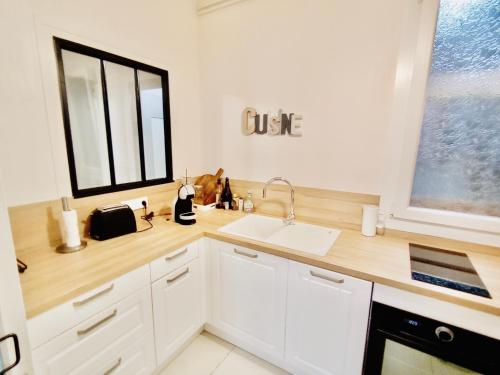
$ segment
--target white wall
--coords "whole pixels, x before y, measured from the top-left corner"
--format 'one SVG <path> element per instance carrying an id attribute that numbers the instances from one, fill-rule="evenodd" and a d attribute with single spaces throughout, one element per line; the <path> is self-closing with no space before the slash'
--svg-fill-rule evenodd
<path id="1" fill-rule="evenodd" d="M 71 193 L 54 55 L 52 43 L 52 34 L 99 48 L 169 70 L 170 82 L 174 176 L 181 175 L 186 167 L 194 176 L 202 171 L 199 100 L 199 70 L 197 20 L 194 0 L 147 0 L 143 1 L 127 0 L 83 0 L 71 1 L 49 0 L 0 0 L 0 28 L 2 84 L 0 90 L 1 109 L 0 114 L 0 165 L 5 177 L 6 200 L 9 206 L 57 198 Z"/>
<path id="2" fill-rule="evenodd" d="M 200 17 L 200 33 L 202 92 L 202 125 L 204 142 L 205 168 L 214 171 L 221 165 L 229 177 L 262 180 L 279 175 L 290 178 L 293 184 L 376 194 L 381 192 L 387 132 L 389 125 L 401 24 L 405 18 L 405 9 L 408 0 L 313 0 L 248 0 Z M 294 112 L 304 115 L 303 138 L 257 136 L 244 136 L 241 132 L 241 111 L 248 106 L 256 107 L 260 113 L 281 108 L 287 113 Z"/>
<path id="3" fill-rule="evenodd" d="M 135 1 L 131 0 L 86 0 L 69 1 L 47 0 L 0 0 L 0 36 L 3 49 L 1 60 L 3 74 L 1 89 L 0 163 L 6 178 L 6 195 L 8 206 L 52 199 L 71 193 L 70 187 L 52 36 L 56 35 L 168 69 L 170 73 L 174 174 L 179 177 L 187 166 L 193 175 L 222 166 L 230 177 L 261 180 L 277 175 L 287 176 L 294 184 L 379 194 L 392 101 L 393 85 L 400 30 L 406 0 L 313 0 L 249 0 L 197 17 L 194 0 Z M 261 112 L 280 109 L 305 115 L 303 138 L 256 136 L 244 137 L 240 131 L 241 111 L 245 106 L 254 106 Z M 203 108 L 200 122 L 200 97 Z"/>

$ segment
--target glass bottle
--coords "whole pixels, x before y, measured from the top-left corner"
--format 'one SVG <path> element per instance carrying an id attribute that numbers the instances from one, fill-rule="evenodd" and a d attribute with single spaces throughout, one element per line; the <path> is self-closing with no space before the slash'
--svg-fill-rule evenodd
<path id="1" fill-rule="evenodd" d="M 216 192 L 216 208 L 221 209 L 225 208 L 224 207 L 222 201 L 222 196 L 223 188 L 221 180 L 221 178 L 219 178 L 217 179 Z"/>
<path id="2" fill-rule="evenodd" d="M 232 210 L 236 210 L 235 211 L 239 209 L 238 204 L 239 206 L 239 196 L 238 194 L 234 194 L 233 196 L 232 203 Z"/>
<path id="3" fill-rule="evenodd" d="M 225 210 L 229 210 L 232 209 L 232 194 L 228 177 L 226 177 L 224 189 L 222 195 L 222 200 L 224 207 Z"/>
<path id="4" fill-rule="evenodd" d="M 247 196 L 244 202 L 244 211 L 248 213 L 250 213 L 254 212 L 254 206 L 252 198 L 252 193 L 248 191 Z"/>

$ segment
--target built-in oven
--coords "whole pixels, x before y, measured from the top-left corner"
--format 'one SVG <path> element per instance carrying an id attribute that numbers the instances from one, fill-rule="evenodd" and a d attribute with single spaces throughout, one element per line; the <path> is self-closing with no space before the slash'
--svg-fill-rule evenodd
<path id="1" fill-rule="evenodd" d="M 391 375 L 428 374 L 500 374 L 500 341 L 457 327 L 379 303 L 373 301 L 367 349 L 364 366 L 364 375 L 378 374 Z"/>

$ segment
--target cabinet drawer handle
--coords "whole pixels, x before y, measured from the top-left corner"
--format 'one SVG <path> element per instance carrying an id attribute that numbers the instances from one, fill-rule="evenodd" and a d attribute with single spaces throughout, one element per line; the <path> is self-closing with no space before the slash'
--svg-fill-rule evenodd
<path id="1" fill-rule="evenodd" d="M 332 282 L 337 283 L 339 284 L 344 283 L 344 279 L 341 279 L 335 278 L 317 273 L 315 271 L 311 270 L 310 273 L 311 276 L 319 278 Z"/>
<path id="2" fill-rule="evenodd" d="M 170 283 L 175 281 L 181 277 L 187 274 L 188 272 L 189 274 L 189 266 L 188 268 L 179 274 L 174 277 L 170 279 L 167 279 L 167 283 Z"/>
<path id="3" fill-rule="evenodd" d="M 251 258 L 257 258 L 258 256 L 258 254 L 250 254 L 239 250 L 235 248 L 234 251 L 237 254 L 245 256 Z"/>
<path id="4" fill-rule="evenodd" d="M 185 249 L 178 253 L 167 257 L 165 259 L 166 261 L 170 261 L 184 254 L 188 251 L 188 250 L 187 246 Z"/>
<path id="5" fill-rule="evenodd" d="M 78 307 L 84 305 L 89 302 L 99 297 L 112 291 L 114 287 L 114 284 L 111 284 L 110 286 L 103 290 L 99 292 L 94 295 L 82 300 L 78 301 L 76 301 L 73 303 L 74 307 Z"/>
<path id="6" fill-rule="evenodd" d="M 119 358 L 115 364 L 110 368 L 103 373 L 103 375 L 108 375 L 110 374 L 120 366 L 122 362 L 122 358 Z"/>
<path id="7" fill-rule="evenodd" d="M 113 318 L 117 315 L 117 309 L 113 309 L 115 310 L 109 315 L 101 320 L 82 330 L 78 330 L 77 332 L 78 336 L 82 336 L 87 334 Z"/>

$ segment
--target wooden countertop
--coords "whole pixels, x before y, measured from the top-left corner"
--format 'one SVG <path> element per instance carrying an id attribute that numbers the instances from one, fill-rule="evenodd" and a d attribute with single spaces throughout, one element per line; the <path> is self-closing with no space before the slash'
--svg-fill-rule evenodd
<path id="1" fill-rule="evenodd" d="M 135 269 L 184 245 L 204 236 L 229 242 L 356 277 L 421 294 L 500 316 L 500 248 L 491 247 L 408 233 L 388 231 L 385 236 L 367 237 L 352 229 L 344 229 L 328 254 L 324 256 L 313 255 L 218 232 L 218 228 L 241 217 L 244 213 L 215 210 L 198 215 L 198 224 L 191 226 L 182 226 L 160 217 L 154 218 L 154 228 L 142 233 L 136 233 L 102 242 L 88 240 L 89 245 L 85 250 L 72 254 L 58 254 L 51 248 L 29 248 L 18 252 L 17 256 L 30 266 L 25 273 L 20 275 L 27 318 L 31 318 L 115 278 Z M 489 299 L 412 280 L 410 275 L 409 242 L 466 252 L 493 298 Z"/>

